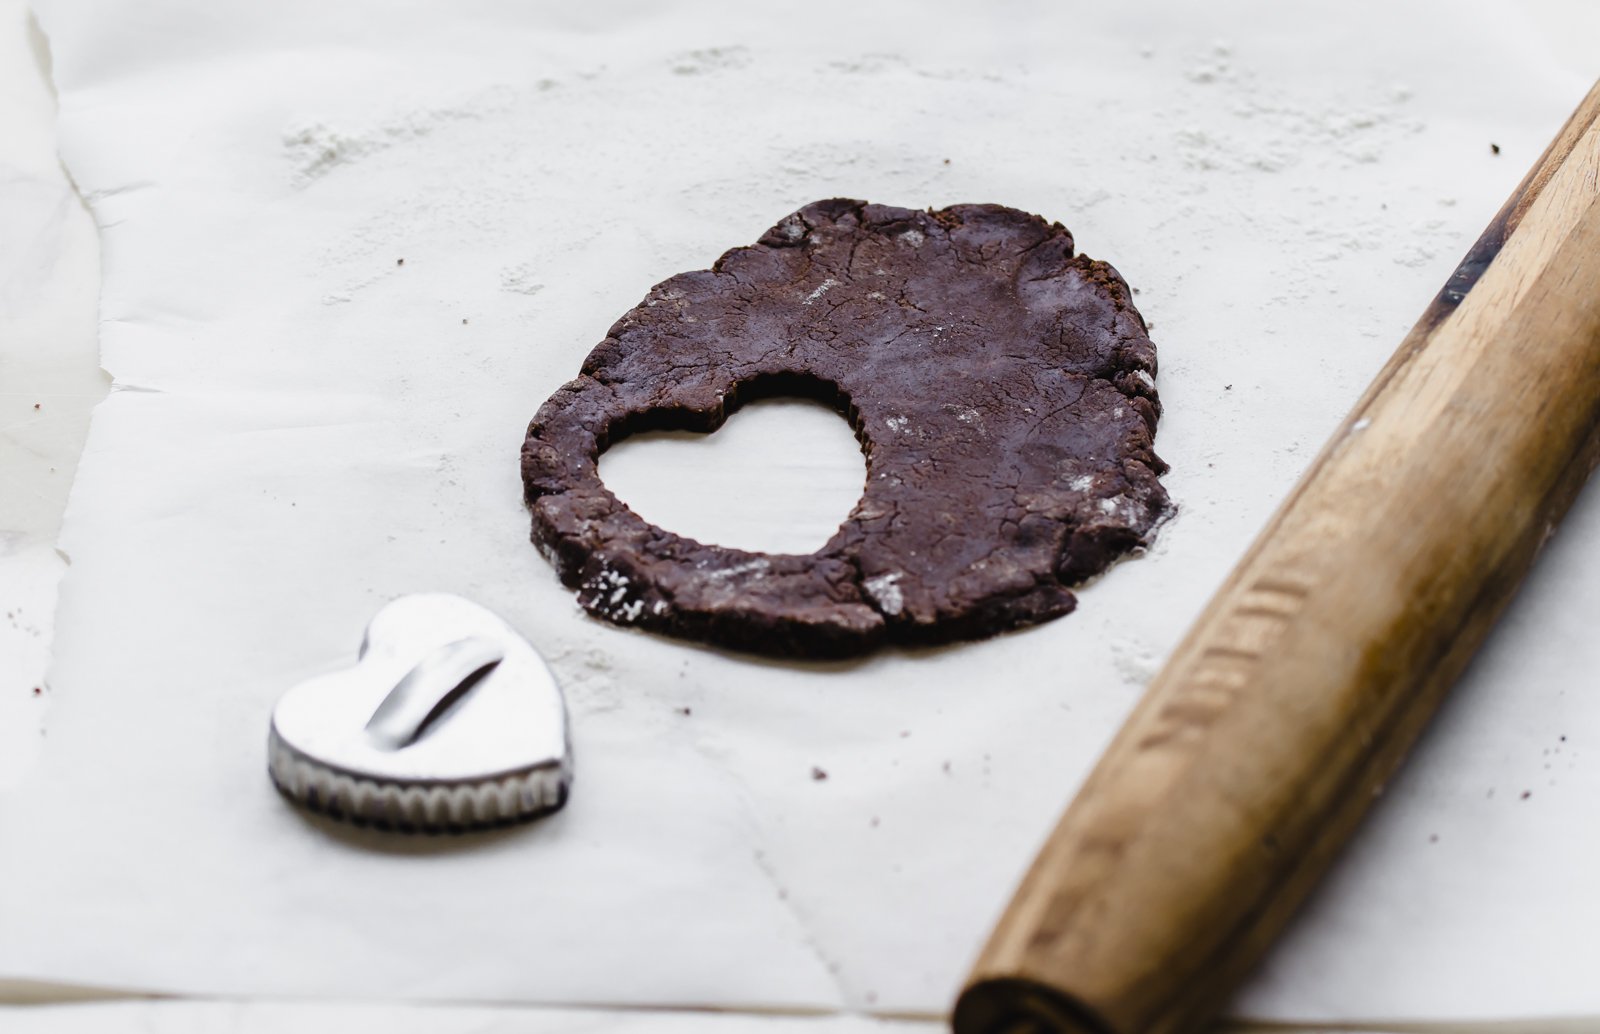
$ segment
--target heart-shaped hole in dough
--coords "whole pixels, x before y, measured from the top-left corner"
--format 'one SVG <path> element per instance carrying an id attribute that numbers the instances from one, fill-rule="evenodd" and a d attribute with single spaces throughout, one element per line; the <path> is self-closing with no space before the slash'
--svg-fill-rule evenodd
<path id="1" fill-rule="evenodd" d="M 771 554 L 811 554 L 824 546 L 861 498 L 866 475 L 864 454 L 847 420 L 831 407 L 808 398 L 783 396 L 757 399 L 738 409 L 716 432 L 652 431 L 632 435 L 614 444 L 600 456 L 600 473 L 608 489 L 643 519 L 671 532 L 708 544 Z"/>

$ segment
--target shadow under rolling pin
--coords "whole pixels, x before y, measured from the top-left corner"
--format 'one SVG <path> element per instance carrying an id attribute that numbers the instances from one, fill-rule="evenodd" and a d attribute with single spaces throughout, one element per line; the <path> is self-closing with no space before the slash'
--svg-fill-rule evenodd
<path id="1" fill-rule="evenodd" d="M 1177 1034 L 1202 1028 L 1256 962 L 1323 872 L 1485 637 L 1600 456 L 1600 89 L 1598 83 L 1512 196 L 1223 585 L 1142 699 L 1047 841 L 982 952 L 953 1013 L 955 1034 Z"/>

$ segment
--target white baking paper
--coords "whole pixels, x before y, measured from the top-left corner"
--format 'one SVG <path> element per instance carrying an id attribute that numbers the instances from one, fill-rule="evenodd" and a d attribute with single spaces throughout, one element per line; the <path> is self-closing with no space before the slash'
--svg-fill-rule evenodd
<path id="1" fill-rule="evenodd" d="M 0 1021 L 9 1034 L 102 1034 L 106 1031 L 137 1030 L 144 1034 L 339 1034 L 433 1034 L 466 1031 L 476 1034 L 749 1034 L 752 1027 L 764 1034 L 942 1034 L 943 1025 L 925 1021 L 900 1021 L 848 1016 L 825 1017 L 772 1015 L 759 1017 L 709 1012 L 672 1012 L 453 1005 L 219 1002 L 166 1000 L 45 1007 L 0 1007 Z"/>
<path id="2" fill-rule="evenodd" d="M 63 155 L 103 229 L 103 355 L 117 388 L 98 411 L 62 542 L 75 562 L 63 591 L 48 745 L 27 783 L 0 802 L 0 975 L 177 993 L 941 1013 L 1033 852 L 1164 654 L 1587 87 L 1511 5 L 1483 2 L 1149 5 L 594 4 L 52 2 L 42 5 L 61 92 Z M 515 457 L 526 421 L 619 315 L 668 274 L 703 266 L 808 201 L 836 194 L 912 206 L 993 200 L 1058 218 L 1134 283 L 1160 349 L 1167 485 L 1182 509 L 1152 552 L 1089 587 L 1069 619 L 985 643 L 829 665 L 763 663 L 589 621 L 527 542 Z M 1600 775 L 1593 616 L 1600 601 L 1600 500 L 1587 494 L 1500 634 L 1338 871 L 1235 1009 L 1257 1019 L 1524 1018 L 1600 1012 L 1588 946 L 1600 914 L 1600 838 L 1585 813 Z M 269 788 L 262 754 L 270 705 L 288 685 L 349 660 L 366 619 L 389 597 L 422 589 L 460 592 L 504 614 L 550 657 L 572 700 L 579 780 L 568 810 L 541 824 L 481 838 L 404 841 L 302 818 Z M 786 444 L 767 494 L 805 496 L 809 452 L 801 438 Z M 737 449 L 714 442 L 660 474 L 671 487 Z M 804 418 L 775 411 L 775 438 Z"/>
<path id="3" fill-rule="evenodd" d="M 57 590 L 67 562 L 55 549 L 69 487 L 87 432 L 90 409 L 106 394 L 97 361 L 95 295 L 98 283 L 98 250 L 93 223 L 59 164 L 54 128 L 55 109 L 47 74 L 36 58 L 26 5 L 19 0 L 0 0 L 0 600 L 0 787 L 12 784 L 30 767 L 40 745 L 42 721 L 51 697 L 47 674 Z"/>

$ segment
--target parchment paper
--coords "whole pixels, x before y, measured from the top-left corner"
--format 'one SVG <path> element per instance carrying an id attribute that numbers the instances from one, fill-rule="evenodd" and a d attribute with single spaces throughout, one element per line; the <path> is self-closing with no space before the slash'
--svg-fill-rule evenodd
<path id="1" fill-rule="evenodd" d="M 30 767 L 40 745 L 42 721 L 51 697 L 47 674 L 58 586 L 67 564 L 55 549 L 69 488 L 87 432 L 90 410 L 106 393 L 99 369 L 95 306 L 99 275 L 94 224 L 61 169 L 54 132 L 55 104 L 31 43 L 27 7 L 19 0 L 0 0 L 0 600 L 0 786 L 10 785 Z"/>
<path id="2" fill-rule="evenodd" d="M 117 389 L 98 410 L 62 541 L 74 564 L 62 591 L 48 745 L 27 782 L 0 802 L 0 975 L 205 994 L 942 1012 L 1033 851 L 1156 665 L 1588 85 L 1507 4 L 1395 3 L 918 6 L 914 14 L 860 5 L 350 3 L 92 3 L 41 5 L 62 97 L 63 156 L 103 228 L 102 348 Z M 1080 612 L 1044 628 L 971 646 L 829 666 L 768 664 L 601 626 L 583 617 L 527 542 L 515 460 L 526 419 L 649 285 L 750 240 L 799 204 L 834 194 L 914 206 L 995 200 L 1059 219 L 1135 283 L 1162 356 L 1160 449 L 1181 511 L 1152 552 L 1083 591 Z M 1244 1016 L 1298 1020 L 1600 1014 L 1592 970 L 1600 840 L 1587 816 L 1596 786 L 1600 509 L 1587 493 L 1522 600 L 1334 877 L 1235 1009 Z M 349 660 L 368 616 L 395 594 L 459 591 L 505 614 L 549 656 L 572 697 L 579 771 L 573 804 L 554 820 L 485 838 L 397 842 L 302 818 L 276 797 L 263 774 L 266 716 L 283 688 Z"/>
<path id="3" fill-rule="evenodd" d="M 144 1034 L 275 1034 L 437 1034 L 441 1031 L 469 1031 L 473 1034 L 748 1034 L 753 1024 L 764 1034 L 940 1034 L 944 1026 L 925 1021 L 897 1021 L 859 1017 L 761 1016 L 711 1013 L 539 1008 L 499 1006 L 220 1002 L 164 1001 L 0 1009 L 0 1020 L 10 1034 L 97 1034 L 110 1030 L 137 1030 Z"/>

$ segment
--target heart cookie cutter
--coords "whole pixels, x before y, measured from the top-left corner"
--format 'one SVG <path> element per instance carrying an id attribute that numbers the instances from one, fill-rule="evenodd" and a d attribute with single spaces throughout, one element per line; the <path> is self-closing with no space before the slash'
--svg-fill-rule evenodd
<path id="1" fill-rule="evenodd" d="M 274 708 L 268 746 L 268 773 L 279 790 L 297 805 L 341 819 L 409 832 L 465 831 L 527 820 L 559 810 L 567 801 L 572 775 L 567 715 L 560 688 L 536 649 L 499 617 L 464 598 L 432 593 L 403 596 L 384 607 L 369 623 L 356 666 L 312 679 L 288 690 Z"/>

